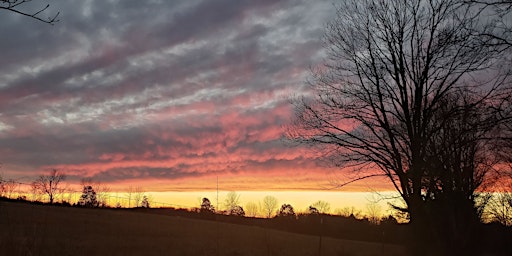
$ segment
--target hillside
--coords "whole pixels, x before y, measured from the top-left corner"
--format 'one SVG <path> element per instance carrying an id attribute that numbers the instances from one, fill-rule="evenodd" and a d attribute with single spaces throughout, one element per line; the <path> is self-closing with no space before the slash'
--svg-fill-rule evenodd
<path id="1" fill-rule="evenodd" d="M 156 214 L 115 209 L 88 209 L 42 205 L 14 202 L 0 202 L 0 255 L 7 255 L 281 255 L 319 255 L 320 240 L 318 236 L 310 236 L 250 226 Z M 405 255 L 403 247 L 395 245 L 345 240 L 322 237 L 321 255 Z"/>

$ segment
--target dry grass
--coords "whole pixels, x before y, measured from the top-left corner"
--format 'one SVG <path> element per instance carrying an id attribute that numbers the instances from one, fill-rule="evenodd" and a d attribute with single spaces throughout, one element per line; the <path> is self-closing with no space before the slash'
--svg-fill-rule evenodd
<path id="1" fill-rule="evenodd" d="M 281 255 L 319 255 L 319 237 L 296 234 L 249 226 L 231 224 L 161 215 L 157 215 L 119 210 L 88 209 L 34 205 L 12 202 L 0 202 L 0 255 L 198 255 Z M 334 255 L 405 255 L 403 247 L 392 245 L 334 239 L 323 237 L 321 256 Z"/>

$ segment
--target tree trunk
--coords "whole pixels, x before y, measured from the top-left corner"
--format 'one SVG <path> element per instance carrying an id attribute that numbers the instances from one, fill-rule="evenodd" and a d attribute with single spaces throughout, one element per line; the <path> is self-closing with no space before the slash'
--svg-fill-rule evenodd
<path id="1" fill-rule="evenodd" d="M 471 200 L 455 195 L 450 195 L 450 198 L 444 198 L 433 201 L 424 201 L 419 198 L 410 200 L 409 210 L 410 216 L 410 233 L 408 244 L 411 255 L 440 255 L 444 256 L 463 255 L 478 255 L 481 249 L 479 246 L 479 221 Z"/>

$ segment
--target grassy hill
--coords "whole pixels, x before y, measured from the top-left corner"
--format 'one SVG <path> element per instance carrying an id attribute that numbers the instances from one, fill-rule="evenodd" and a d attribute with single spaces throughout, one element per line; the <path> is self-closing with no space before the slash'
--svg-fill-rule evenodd
<path id="1" fill-rule="evenodd" d="M 114 209 L 90 209 L 41 205 L 2 201 L 0 205 L 0 255 L 281 255 L 319 255 L 320 237 L 285 232 L 254 226 L 239 225 L 227 223 L 134 211 Z M 321 255 L 405 255 L 405 248 L 395 245 L 335 239 L 323 237 L 321 243 Z"/>

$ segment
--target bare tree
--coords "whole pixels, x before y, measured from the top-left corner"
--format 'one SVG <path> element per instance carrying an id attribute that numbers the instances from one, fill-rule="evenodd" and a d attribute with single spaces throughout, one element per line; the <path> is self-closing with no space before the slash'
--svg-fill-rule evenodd
<path id="1" fill-rule="evenodd" d="M 30 6 L 29 2 L 32 2 L 32 0 L 0 0 L 0 9 L 6 10 L 41 21 L 49 24 L 53 24 L 59 21 L 58 17 L 60 13 L 58 11 L 55 15 L 45 18 L 41 16 L 51 5 L 47 4 L 43 7 L 39 8 L 34 11 L 28 11 L 23 7 Z"/>
<path id="2" fill-rule="evenodd" d="M 258 205 L 256 203 L 252 202 L 248 202 L 245 206 L 246 212 L 246 216 L 251 217 L 256 217 L 258 214 Z"/>
<path id="3" fill-rule="evenodd" d="M 482 219 L 487 222 L 497 222 L 503 225 L 508 226 L 512 226 L 512 178 L 508 179 L 503 179 L 496 187 L 493 193 L 487 193 L 489 196 L 487 201 L 483 210 Z"/>
<path id="4" fill-rule="evenodd" d="M 52 169 L 49 174 L 50 175 L 43 175 L 39 176 L 39 178 L 32 183 L 32 186 L 37 190 L 44 194 L 48 195 L 50 204 L 53 204 L 55 196 L 56 196 L 59 190 L 59 186 L 61 182 L 65 180 L 65 174 L 61 173 L 56 169 Z"/>
<path id="5" fill-rule="evenodd" d="M 446 250 L 439 253 L 450 254 L 450 248 L 472 251 L 476 215 L 473 211 L 475 190 L 483 184 L 496 159 L 495 141 L 500 139 L 499 130 L 510 117 L 510 105 L 503 104 L 509 96 L 510 88 L 505 88 L 509 70 L 502 70 L 506 47 L 497 43 L 497 39 L 483 35 L 496 33 L 496 25 L 480 18 L 481 10 L 458 0 L 441 0 L 437 1 L 415 0 L 411 1 L 349 0 L 338 5 L 336 19 L 328 25 L 325 40 L 327 55 L 324 66 L 312 72 L 311 93 L 293 101 L 296 112 L 294 123 L 288 128 L 288 136 L 295 141 L 319 147 L 334 164 L 352 171 L 353 178 L 339 185 L 343 186 L 357 180 L 379 176 L 386 177 L 405 202 L 406 207 L 401 209 L 409 214 L 412 227 L 416 229 L 416 234 L 437 239 L 432 241 L 418 237 L 417 253 L 428 253 L 420 247 Z M 433 248 L 431 243 L 440 243 L 439 248 Z"/>
<path id="6" fill-rule="evenodd" d="M 490 200 L 486 206 L 484 214 L 484 220 L 491 222 L 497 222 L 503 225 L 508 226 L 512 226 L 512 192 L 499 192 L 492 195 Z"/>
<path id="7" fill-rule="evenodd" d="M 126 196 L 128 199 L 128 208 L 131 208 L 131 203 L 133 195 L 135 190 L 133 186 L 129 186 L 126 191 Z"/>
<path id="8" fill-rule="evenodd" d="M 5 197 L 12 199 L 15 194 L 18 187 L 19 187 L 19 183 L 16 181 L 12 179 L 10 179 L 5 181 L 4 181 L 2 185 L 4 187 L 2 187 Z"/>
<path id="9" fill-rule="evenodd" d="M 319 213 L 320 213 L 324 214 L 329 213 L 330 209 L 330 204 L 327 202 L 320 200 L 312 204 L 311 206 L 317 209 Z"/>
<path id="10" fill-rule="evenodd" d="M 0 178 L 0 197 L 4 197 L 5 191 L 5 182 L 2 177 L 1 175 Z"/>
<path id="11" fill-rule="evenodd" d="M 134 191 L 133 192 L 134 194 L 133 199 L 134 197 L 135 207 L 140 207 L 143 199 L 144 197 L 145 192 L 143 188 L 141 187 L 135 187 Z"/>
<path id="12" fill-rule="evenodd" d="M 239 201 L 240 195 L 233 191 L 232 191 L 227 194 L 225 199 L 224 202 L 224 206 L 227 211 L 228 211 L 235 208 L 235 207 L 239 206 L 240 200 Z"/>
<path id="13" fill-rule="evenodd" d="M 369 222 L 376 225 L 379 224 L 382 217 L 382 211 L 381 213 L 382 207 L 375 201 L 370 201 L 366 206 L 367 217 Z"/>
<path id="14" fill-rule="evenodd" d="M 30 187 L 31 199 L 34 202 L 41 201 L 42 199 L 42 193 L 39 189 L 36 183 L 34 182 L 33 182 Z"/>
<path id="15" fill-rule="evenodd" d="M 275 197 L 271 196 L 265 196 L 263 199 L 262 209 L 264 212 L 267 218 L 270 218 L 276 210 L 278 206 L 278 201 Z"/>
<path id="16" fill-rule="evenodd" d="M 354 207 L 343 207 L 345 208 L 337 209 L 335 213 L 341 216 L 347 217 L 351 217 L 358 218 L 358 220 L 361 216 L 361 211 L 357 209 Z"/>

